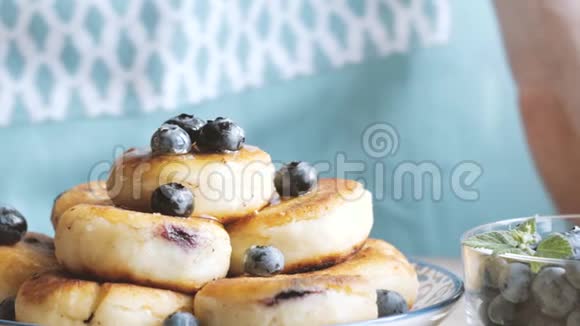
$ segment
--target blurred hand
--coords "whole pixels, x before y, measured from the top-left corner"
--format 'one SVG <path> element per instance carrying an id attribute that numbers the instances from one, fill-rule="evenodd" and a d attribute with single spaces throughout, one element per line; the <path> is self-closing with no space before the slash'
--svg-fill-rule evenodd
<path id="1" fill-rule="evenodd" d="M 537 0 L 515 1 L 496 0 L 496 8 L 508 53 L 511 66 L 519 91 L 519 104 L 530 148 L 539 171 L 558 209 L 563 213 L 580 213 L 580 205 L 580 136 L 580 0 Z"/>

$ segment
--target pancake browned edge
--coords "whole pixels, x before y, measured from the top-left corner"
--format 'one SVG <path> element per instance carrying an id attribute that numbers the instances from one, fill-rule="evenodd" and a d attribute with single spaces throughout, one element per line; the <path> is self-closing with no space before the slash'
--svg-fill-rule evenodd
<path id="1" fill-rule="evenodd" d="M 204 326 L 273 325 L 324 325 L 369 320 L 377 317 L 376 304 L 376 290 L 381 289 L 393 290 L 401 293 L 411 308 L 416 299 L 419 285 L 415 269 L 396 248 L 382 240 L 369 239 L 356 254 L 344 262 L 326 269 L 303 274 L 281 275 L 269 278 L 261 278 L 243 277 L 219 280 L 206 285 L 196 296 L 194 305 L 196 314 Z"/>
<path id="2" fill-rule="evenodd" d="M 22 283 L 35 274 L 50 270 L 58 269 L 59 267 L 54 254 L 54 244 L 52 238 L 38 233 L 28 232 L 21 241 L 12 246 L 0 246 L 0 302 L 8 297 L 15 296 Z"/>
<path id="3" fill-rule="evenodd" d="M 107 185 L 109 196 L 117 206 L 146 212 L 150 210 L 150 201 L 152 193 L 161 185 L 173 182 L 182 184 L 193 192 L 195 200 L 193 216 L 207 215 L 212 216 L 224 224 L 252 214 L 267 205 L 275 190 L 273 183 L 275 170 L 270 157 L 267 153 L 254 146 L 245 145 L 240 151 L 223 153 L 200 153 L 181 155 L 153 155 L 150 150 L 131 149 L 119 158 L 111 170 Z"/>
<path id="4" fill-rule="evenodd" d="M 54 229 L 56 230 L 60 216 L 68 209 L 79 204 L 106 205 L 113 205 L 108 195 L 105 181 L 94 181 L 87 183 L 78 185 L 60 194 L 55 200 L 51 216 L 51 221 Z"/>
<path id="5" fill-rule="evenodd" d="M 373 222 L 372 195 L 359 183 L 353 180 L 333 179 L 320 179 L 316 189 L 303 196 L 282 200 L 280 203 L 268 206 L 255 215 L 226 226 L 232 242 L 232 256 L 229 274 L 235 276 L 243 274 L 244 255 L 247 249 L 255 245 L 271 245 L 281 250 L 285 257 L 285 267 L 282 273 L 293 273 L 309 271 L 324 268 L 341 262 L 359 250 L 369 235 Z"/>
<path id="6" fill-rule="evenodd" d="M 63 273 L 49 272 L 32 278 L 23 284 L 18 294 L 16 302 L 16 320 L 22 322 L 35 323 L 46 326 L 83 325 L 115 326 L 120 325 L 160 326 L 166 317 L 177 311 L 192 311 L 193 297 L 172 291 L 149 288 L 135 285 L 118 283 L 99 283 L 92 281 L 77 279 Z"/>

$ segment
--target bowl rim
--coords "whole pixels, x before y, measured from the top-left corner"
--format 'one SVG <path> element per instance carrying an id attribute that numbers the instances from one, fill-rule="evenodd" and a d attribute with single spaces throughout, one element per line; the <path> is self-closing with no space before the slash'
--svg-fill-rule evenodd
<path id="1" fill-rule="evenodd" d="M 506 226 L 525 221 L 531 218 L 536 218 L 536 220 L 561 220 L 576 219 L 580 220 L 580 214 L 563 214 L 561 215 L 538 215 L 501 220 L 476 226 L 466 231 L 462 234 L 460 239 L 462 248 L 467 247 L 463 243 L 468 237 L 483 233 L 478 231 L 487 227 L 504 225 Z M 572 263 L 576 264 L 580 263 L 578 260 L 572 259 L 549 258 L 543 257 L 538 257 L 527 255 L 509 253 L 507 254 L 501 254 L 497 256 L 511 259 L 519 261 L 532 262 L 546 264 L 555 264 L 560 265 Z M 488 249 L 468 247 L 473 250 L 479 252 L 488 256 L 492 255 L 492 251 Z"/>
<path id="2" fill-rule="evenodd" d="M 414 265 L 425 267 L 436 271 L 443 274 L 451 280 L 454 286 L 454 293 L 448 298 L 435 304 L 422 308 L 416 310 L 412 310 L 404 314 L 380 318 L 372 320 L 355 323 L 351 323 L 342 325 L 340 326 L 362 326 L 379 324 L 410 319 L 425 315 L 442 310 L 447 307 L 452 308 L 461 298 L 465 291 L 463 280 L 458 275 L 439 265 L 423 261 L 419 259 L 409 258 L 409 262 Z"/>

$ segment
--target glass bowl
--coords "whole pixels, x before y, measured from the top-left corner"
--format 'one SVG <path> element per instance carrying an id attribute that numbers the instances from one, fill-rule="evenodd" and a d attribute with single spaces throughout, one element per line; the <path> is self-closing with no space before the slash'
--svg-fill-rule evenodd
<path id="1" fill-rule="evenodd" d="M 479 226 L 464 233 L 461 239 L 465 289 L 467 325 L 580 325 L 580 261 L 567 259 L 555 259 L 513 254 L 492 255 L 491 250 L 474 248 L 463 245 L 464 240 L 476 235 L 492 231 L 511 230 L 531 217 L 526 217 L 501 221 Z M 551 233 L 570 231 L 575 225 L 580 224 L 580 215 L 568 215 L 564 216 L 536 216 L 536 230 L 543 237 Z M 517 293 L 512 291 L 518 282 L 527 286 L 520 286 Z"/>

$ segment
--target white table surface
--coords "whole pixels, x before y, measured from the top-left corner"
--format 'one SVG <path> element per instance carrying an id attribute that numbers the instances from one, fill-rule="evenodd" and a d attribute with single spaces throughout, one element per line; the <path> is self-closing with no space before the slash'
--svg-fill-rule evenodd
<path id="1" fill-rule="evenodd" d="M 436 264 L 445 268 L 453 272 L 457 275 L 463 278 L 463 272 L 461 260 L 459 258 L 455 259 L 445 258 L 420 258 L 420 260 Z M 450 326 L 465 325 L 466 321 L 465 312 L 465 305 L 463 297 L 457 305 L 455 309 L 451 314 L 441 325 L 444 326 Z"/>

